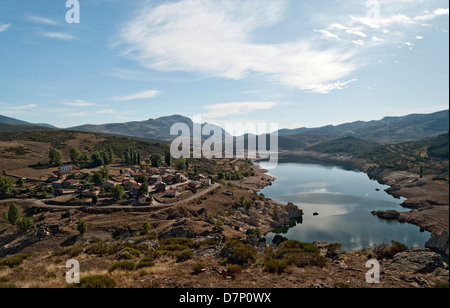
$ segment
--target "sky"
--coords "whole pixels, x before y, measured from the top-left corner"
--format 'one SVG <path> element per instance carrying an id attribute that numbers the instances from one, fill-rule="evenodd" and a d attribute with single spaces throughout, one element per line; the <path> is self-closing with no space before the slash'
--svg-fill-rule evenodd
<path id="1" fill-rule="evenodd" d="M 315 127 L 358 121 L 378 120 L 386 116 L 400 116 L 415 113 L 429 113 L 449 108 L 449 4 L 447 0 L 324 0 L 320 1 L 290 0 L 137 0 L 131 1 L 109 0 L 78 0 L 80 23 L 68 23 L 78 16 L 75 5 L 66 7 L 66 0 L 0 0 L 0 114 L 34 123 L 47 123 L 63 128 L 86 124 L 122 123 L 179 114 L 189 117 L 201 116 L 202 121 L 222 125 L 230 123 L 276 123 L 281 128 Z"/>

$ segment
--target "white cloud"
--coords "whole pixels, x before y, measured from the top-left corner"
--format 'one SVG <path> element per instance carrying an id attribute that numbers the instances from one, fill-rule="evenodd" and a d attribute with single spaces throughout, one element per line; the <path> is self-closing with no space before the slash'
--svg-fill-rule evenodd
<path id="1" fill-rule="evenodd" d="M 35 108 L 38 106 L 34 104 L 29 104 L 27 105 L 16 106 L 10 107 L 5 108 L 12 111 L 24 111 L 30 109 Z"/>
<path id="2" fill-rule="evenodd" d="M 63 105 L 74 107 L 88 107 L 95 106 L 95 104 L 82 100 L 64 100 Z"/>
<path id="3" fill-rule="evenodd" d="M 36 15 L 29 15 L 27 18 L 29 22 L 37 23 L 45 25 L 56 25 L 58 24 L 55 20 L 48 18 L 41 17 Z"/>
<path id="4" fill-rule="evenodd" d="M 161 94 L 161 92 L 156 90 L 149 90 L 145 91 L 130 95 L 126 96 L 110 98 L 109 100 L 118 101 L 128 101 L 133 100 L 146 99 L 153 98 Z"/>
<path id="5" fill-rule="evenodd" d="M 260 110 L 268 110 L 274 108 L 277 104 L 274 102 L 234 102 L 232 103 L 217 104 L 206 106 L 208 113 L 202 114 L 203 117 L 212 119 L 219 118 L 232 115 L 240 115 Z"/>
<path id="6" fill-rule="evenodd" d="M 144 67 L 161 71 L 180 71 L 198 73 L 208 76 L 237 80 L 256 75 L 262 75 L 285 85 L 311 92 L 321 92 L 325 85 L 333 84 L 346 77 L 357 68 L 351 61 L 353 51 L 342 49 L 324 49 L 312 45 L 308 38 L 273 44 L 256 44 L 252 38 L 253 32 L 261 28 L 275 25 L 283 17 L 287 4 L 286 0 L 273 1 L 265 0 L 184 0 L 154 6 L 152 1 L 141 9 L 140 13 L 124 25 L 119 36 L 120 45 L 124 48 L 124 55 L 136 60 Z M 331 33 L 321 33 L 333 37 Z"/>
<path id="7" fill-rule="evenodd" d="M 3 32 L 7 31 L 11 26 L 10 24 L 0 24 L 0 33 Z"/>
<path id="8" fill-rule="evenodd" d="M 67 33 L 59 32 L 43 32 L 40 34 L 44 37 L 61 40 L 70 41 L 75 40 L 75 37 L 72 35 Z"/>

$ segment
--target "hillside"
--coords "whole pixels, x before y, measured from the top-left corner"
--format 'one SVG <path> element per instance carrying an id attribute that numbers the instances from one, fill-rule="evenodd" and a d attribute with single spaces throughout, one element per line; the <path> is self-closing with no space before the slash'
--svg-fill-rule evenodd
<path id="1" fill-rule="evenodd" d="M 448 181 L 449 167 L 449 133 L 432 138 L 428 138 L 423 140 L 390 145 L 383 145 L 358 154 L 357 157 L 366 159 L 370 162 L 375 163 L 386 168 L 403 171 L 408 171 L 420 173 L 420 169 L 425 170 L 421 172 L 439 174 L 438 178 Z"/>
<path id="2" fill-rule="evenodd" d="M 314 151 L 322 153 L 333 154 L 337 154 L 341 153 L 348 154 L 356 154 L 367 151 L 376 147 L 380 145 L 377 143 L 357 138 L 350 136 L 341 138 L 322 142 L 315 145 L 311 146 L 305 148 L 306 151 Z"/>
<path id="3" fill-rule="evenodd" d="M 121 123 L 98 125 L 86 125 L 70 128 L 70 130 L 79 131 L 99 133 L 103 133 L 144 138 L 163 140 L 172 140 L 176 137 L 170 135 L 171 127 L 175 124 L 181 123 L 186 124 L 190 127 L 192 132 L 193 123 L 191 119 L 180 115 L 174 115 L 172 116 L 163 117 L 156 119 L 150 119 L 146 121 Z M 219 129 L 225 134 L 225 131 L 220 128 Z"/>
<path id="4" fill-rule="evenodd" d="M 128 148 L 132 148 L 142 153 L 143 157 L 147 157 L 154 153 L 164 154 L 168 149 L 168 145 L 160 141 L 142 140 L 135 138 L 123 137 L 119 137 L 89 133 L 58 130 L 44 130 L 42 131 L 28 131 L 5 133 L 0 133 L 0 171 L 5 171 L 6 174 L 36 179 L 47 176 L 49 172 L 47 167 L 49 149 L 53 147 L 61 151 L 64 162 L 70 162 L 70 148 L 76 147 L 83 153 L 90 155 L 97 151 L 104 151 L 112 149 L 116 157 L 122 158 Z"/>
<path id="5" fill-rule="evenodd" d="M 281 140 L 290 140 L 298 145 L 294 148 L 291 143 L 288 147 L 281 147 L 286 150 L 293 149 L 302 149 L 302 143 L 297 140 L 302 140 L 304 134 L 312 132 L 333 135 L 335 139 L 343 137 L 349 136 L 383 144 L 389 144 L 400 143 L 410 141 L 416 141 L 446 133 L 449 127 L 449 109 L 431 114 L 416 114 L 400 117 L 387 117 L 381 120 L 377 121 L 364 122 L 360 121 L 334 126 L 327 126 L 316 128 L 303 128 L 291 130 L 280 130 L 279 135 Z"/>
<path id="6" fill-rule="evenodd" d="M 43 123 L 31 123 L 16 119 L 0 115 L 0 132 L 7 132 L 25 130 L 38 130 L 38 129 L 43 127 L 48 128 L 57 128 L 54 126 L 49 124 Z M 30 127 L 24 127 L 26 126 L 32 126 Z"/>

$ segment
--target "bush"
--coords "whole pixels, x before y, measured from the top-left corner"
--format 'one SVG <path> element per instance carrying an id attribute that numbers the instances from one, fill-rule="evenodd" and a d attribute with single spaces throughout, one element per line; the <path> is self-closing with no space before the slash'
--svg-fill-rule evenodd
<path id="1" fill-rule="evenodd" d="M 98 289 L 105 288 L 114 288 L 116 284 L 115 285 L 115 281 L 110 278 L 104 276 L 98 275 L 94 276 L 85 277 L 80 279 L 80 284 L 74 284 L 69 287 L 72 288 L 94 288 Z"/>
<path id="2" fill-rule="evenodd" d="M 193 256 L 193 254 L 191 250 L 190 249 L 186 249 L 184 250 L 175 252 L 174 255 L 177 260 L 177 262 L 183 262 L 188 260 L 192 258 Z"/>
<path id="3" fill-rule="evenodd" d="M 401 243 L 400 242 L 392 241 L 391 244 L 393 245 L 389 246 L 388 244 L 384 243 L 379 245 L 374 251 L 376 255 L 378 260 L 387 259 L 391 259 L 397 254 L 404 251 L 408 250 L 408 247 Z"/>
<path id="4" fill-rule="evenodd" d="M 205 269 L 205 265 L 201 263 L 199 263 L 195 264 L 192 268 L 193 270 L 193 274 L 195 275 L 199 274 Z"/>
<path id="5" fill-rule="evenodd" d="M 154 262 L 149 258 L 145 258 L 139 262 L 136 266 L 136 270 L 144 268 L 147 268 L 155 266 Z"/>
<path id="6" fill-rule="evenodd" d="M 229 249 L 230 253 L 228 257 L 228 262 L 234 264 L 244 266 L 250 263 L 254 263 L 256 260 L 256 250 L 253 246 L 249 244 L 245 245 L 245 244 L 239 241 L 235 240 L 231 240 L 225 243 L 225 247 Z"/>
<path id="7" fill-rule="evenodd" d="M 6 217 L 9 222 L 15 225 L 16 225 L 19 220 L 20 220 L 21 216 L 20 210 L 15 203 L 11 204 L 7 213 Z"/>
<path id="8" fill-rule="evenodd" d="M 91 244 L 85 249 L 85 253 L 90 255 L 103 256 L 111 254 L 112 252 L 111 247 L 106 243 L 101 241 L 99 242 L 95 242 Z"/>
<path id="9" fill-rule="evenodd" d="M 144 236 L 145 235 L 149 234 L 149 233 L 151 230 L 151 226 L 149 222 L 145 222 L 143 225 L 142 229 L 140 233 L 140 235 Z"/>
<path id="10" fill-rule="evenodd" d="M 280 243 L 280 248 L 283 249 L 298 249 L 302 251 L 303 252 L 318 253 L 316 254 L 320 253 L 320 251 L 314 244 L 301 242 L 297 241 L 286 241 L 281 244 Z"/>
<path id="11" fill-rule="evenodd" d="M 313 266 L 320 267 L 322 268 L 326 266 L 327 261 L 326 258 L 318 254 L 312 253 L 302 253 L 295 255 L 291 255 L 289 261 L 296 265 L 296 266 L 301 268 L 309 266 Z"/>
<path id="12" fill-rule="evenodd" d="M 34 228 L 34 222 L 31 218 L 25 217 L 21 217 L 17 222 L 17 227 L 23 231 L 28 232 L 33 230 Z"/>
<path id="13" fill-rule="evenodd" d="M 23 254 L 19 254 L 0 260 L 0 266 L 7 266 L 11 268 L 17 267 L 18 266 L 22 264 L 24 260 L 28 258 L 28 255 Z"/>
<path id="14" fill-rule="evenodd" d="M 227 274 L 233 278 L 234 279 L 236 278 L 237 274 L 238 274 L 244 269 L 241 266 L 233 264 L 228 264 L 227 267 Z"/>
<path id="15" fill-rule="evenodd" d="M 136 257 L 140 257 L 142 254 L 143 253 L 139 250 L 134 248 L 126 247 L 124 250 L 124 251 L 121 256 L 121 258 L 126 259 L 130 259 Z"/>
<path id="16" fill-rule="evenodd" d="M 287 268 L 288 267 L 288 263 L 282 260 L 273 259 L 269 259 L 271 260 L 266 261 L 264 265 L 266 271 L 267 271 L 270 273 L 275 273 L 280 274 L 284 272 Z"/>
<path id="17" fill-rule="evenodd" d="M 82 235 L 86 233 L 87 231 L 87 225 L 85 221 L 80 219 L 77 224 L 77 229 Z"/>
<path id="18" fill-rule="evenodd" d="M 126 271 L 134 271 L 135 269 L 135 264 L 131 262 L 126 261 L 122 261 L 114 264 L 110 267 L 109 272 L 113 272 L 117 270 Z"/>

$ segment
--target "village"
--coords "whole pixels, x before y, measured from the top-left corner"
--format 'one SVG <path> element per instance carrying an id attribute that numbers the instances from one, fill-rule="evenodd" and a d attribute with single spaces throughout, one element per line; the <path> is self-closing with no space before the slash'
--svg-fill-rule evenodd
<path id="1" fill-rule="evenodd" d="M 48 199 L 45 203 L 54 204 L 68 204 L 76 200 L 80 203 L 89 203 L 96 206 L 117 204 L 135 206 L 149 206 L 157 204 L 171 204 L 182 201 L 186 198 L 191 198 L 205 189 L 213 185 L 213 179 L 200 174 L 191 177 L 185 170 L 178 170 L 173 167 L 130 166 L 125 171 L 117 166 L 104 167 L 97 171 L 91 171 L 90 176 L 82 170 L 77 169 L 75 165 L 68 164 L 62 166 L 55 172 L 48 177 L 47 184 L 50 191 L 54 192 L 55 198 Z"/>

